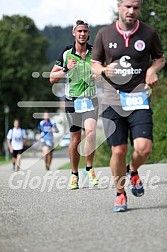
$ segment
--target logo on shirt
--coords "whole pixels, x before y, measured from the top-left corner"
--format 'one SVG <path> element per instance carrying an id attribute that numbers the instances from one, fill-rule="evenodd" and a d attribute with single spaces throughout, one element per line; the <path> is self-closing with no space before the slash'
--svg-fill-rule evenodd
<path id="1" fill-rule="evenodd" d="M 120 64 L 123 68 L 127 68 L 131 66 L 131 65 L 132 64 L 127 61 L 131 59 L 129 55 L 128 57 L 126 54 L 126 56 L 122 56 L 120 60 Z"/>
<path id="2" fill-rule="evenodd" d="M 131 61 L 131 57 L 128 55 L 124 55 L 118 60 L 114 61 L 114 63 L 117 63 L 115 67 L 114 66 L 115 72 L 114 70 L 114 75 L 111 76 L 110 79 L 112 82 L 118 85 L 123 85 L 127 83 L 132 79 L 133 75 L 137 75 L 141 74 L 142 70 L 141 68 L 133 68 Z"/>
<path id="3" fill-rule="evenodd" d="M 118 67 L 116 68 L 115 69 L 115 74 L 124 77 L 128 75 L 131 76 L 134 74 L 138 75 L 139 74 L 143 71 L 142 70 L 141 68 L 133 68 L 130 62 L 131 58 L 130 56 L 126 55 L 125 55 L 121 57 L 119 61 Z"/>
<path id="4" fill-rule="evenodd" d="M 109 43 L 109 48 L 112 48 L 116 49 L 117 47 L 117 43 Z"/>
<path id="5" fill-rule="evenodd" d="M 134 45 L 135 49 L 138 51 L 143 51 L 145 48 L 145 42 L 142 40 L 137 40 Z"/>

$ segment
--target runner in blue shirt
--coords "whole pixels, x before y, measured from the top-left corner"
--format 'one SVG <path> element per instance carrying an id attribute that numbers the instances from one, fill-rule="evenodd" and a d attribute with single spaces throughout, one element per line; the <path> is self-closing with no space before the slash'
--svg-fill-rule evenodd
<path id="1" fill-rule="evenodd" d="M 52 159 L 52 152 L 54 149 L 54 139 L 53 132 L 54 132 L 58 133 L 59 131 L 55 123 L 50 120 L 49 115 L 48 113 L 44 113 L 44 119 L 39 123 L 38 128 L 41 132 L 41 139 L 43 154 L 44 157 L 46 170 L 49 170 L 50 168 L 51 163 Z"/>

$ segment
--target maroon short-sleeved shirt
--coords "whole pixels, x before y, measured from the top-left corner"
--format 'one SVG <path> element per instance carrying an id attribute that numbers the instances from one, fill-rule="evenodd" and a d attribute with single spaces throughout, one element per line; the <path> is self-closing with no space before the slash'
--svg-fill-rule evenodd
<path id="1" fill-rule="evenodd" d="M 96 61 L 101 63 L 102 65 L 106 64 L 107 65 L 115 61 L 117 64 L 115 71 L 115 77 L 107 80 L 104 89 L 105 102 L 106 104 L 109 98 L 111 101 L 111 96 L 115 90 L 130 92 L 134 90 L 138 85 L 145 82 L 145 75 L 148 68 L 150 64 L 151 60 L 157 59 L 163 57 L 163 52 L 160 40 L 158 35 L 156 31 L 152 28 L 145 24 L 141 22 L 137 21 L 135 28 L 128 34 L 124 33 L 119 27 L 118 20 L 112 24 L 104 27 L 100 29 L 95 39 L 92 52 L 92 61 Z"/>

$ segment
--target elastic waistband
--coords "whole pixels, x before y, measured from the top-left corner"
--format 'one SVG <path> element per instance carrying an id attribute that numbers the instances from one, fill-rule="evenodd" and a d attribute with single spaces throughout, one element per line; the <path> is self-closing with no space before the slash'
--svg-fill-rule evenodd
<path id="1" fill-rule="evenodd" d="M 91 96 L 77 97 L 71 97 L 65 96 L 65 99 L 73 101 L 78 98 L 82 98 L 80 99 L 85 98 L 92 99 L 97 98 L 96 94 L 95 96 Z"/>

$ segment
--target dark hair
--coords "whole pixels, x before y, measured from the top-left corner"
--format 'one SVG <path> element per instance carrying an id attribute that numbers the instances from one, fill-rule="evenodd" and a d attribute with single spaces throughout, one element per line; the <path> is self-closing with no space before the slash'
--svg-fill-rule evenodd
<path id="1" fill-rule="evenodd" d="M 13 122 L 18 121 L 20 124 L 20 120 L 18 118 L 14 118 Z"/>
<path id="2" fill-rule="evenodd" d="M 73 26 L 73 30 L 79 25 L 86 25 L 89 29 L 89 26 L 87 22 L 88 21 L 78 20 L 77 20 Z"/>

